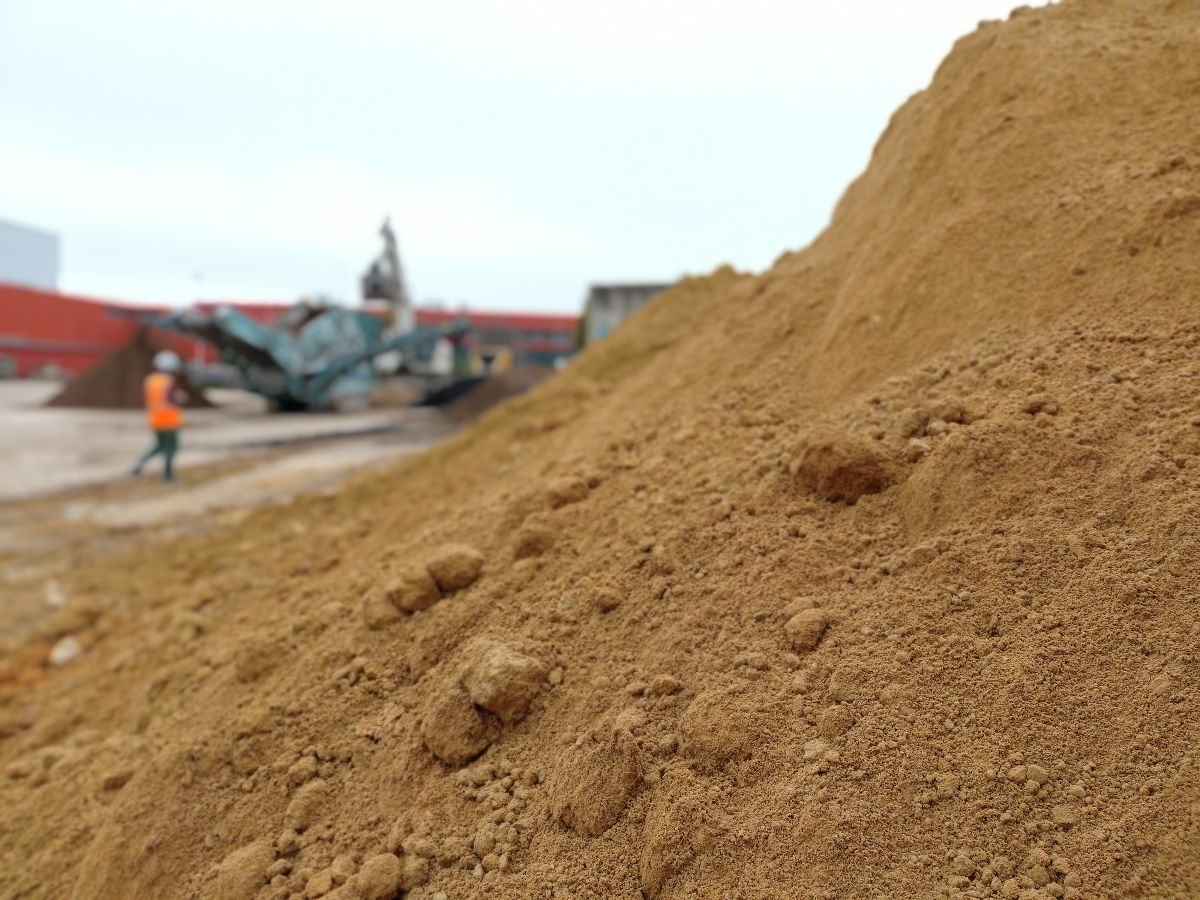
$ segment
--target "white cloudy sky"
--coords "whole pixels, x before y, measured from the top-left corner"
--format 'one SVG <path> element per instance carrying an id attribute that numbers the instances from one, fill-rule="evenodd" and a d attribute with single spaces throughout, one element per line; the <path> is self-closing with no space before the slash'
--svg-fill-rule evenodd
<path id="1" fill-rule="evenodd" d="M 381 0 L 1 0 L 0 10 L 0 217 L 59 232 L 63 239 L 62 289 L 138 301 L 189 302 L 197 297 L 288 300 L 308 291 L 355 297 L 357 276 L 378 248 L 376 229 L 385 213 L 393 217 L 415 297 L 494 308 L 577 309 L 589 281 L 670 279 L 726 263 L 761 270 L 785 249 L 804 245 L 824 226 L 838 194 L 863 165 L 892 108 L 926 83 L 956 37 L 986 18 L 1003 18 L 1015 0 Z"/>

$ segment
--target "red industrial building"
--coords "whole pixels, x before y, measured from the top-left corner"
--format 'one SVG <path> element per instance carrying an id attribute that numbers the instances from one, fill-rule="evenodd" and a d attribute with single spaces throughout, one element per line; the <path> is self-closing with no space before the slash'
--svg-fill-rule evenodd
<path id="1" fill-rule="evenodd" d="M 6 361 L 5 369 L 18 376 L 26 376 L 51 367 L 77 374 L 85 370 L 131 337 L 138 324 L 138 316 L 146 310 L 89 298 L 70 296 L 28 287 L 0 284 L 0 357 Z"/>
<path id="2" fill-rule="evenodd" d="M 17 377 L 25 377 L 40 371 L 55 370 L 79 374 L 128 341 L 147 317 L 168 312 L 169 307 L 135 305 L 0 283 L 0 361 L 8 361 L 4 368 Z M 188 360 L 213 362 L 216 358 L 212 348 L 202 342 L 172 332 L 154 331 L 156 342 L 173 348 Z M 279 304 L 257 303 L 236 303 L 240 311 L 260 321 L 271 321 L 287 307 Z M 222 304 L 200 303 L 199 308 L 210 309 Z"/>
<path id="3" fill-rule="evenodd" d="M 22 378 L 49 369 L 79 374 L 126 343 L 148 316 L 169 312 L 166 306 L 141 306 L 0 283 L 0 371 Z M 473 326 L 467 340 L 471 349 L 507 347 L 515 365 L 550 365 L 574 353 L 577 316 L 428 309 L 415 310 L 418 325 L 436 324 L 455 319 L 465 319 Z M 215 362 L 213 349 L 202 342 L 170 332 L 159 332 L 154 335 L 160 343 L 173 347 L 188 361 Z M 261 322 L 271 322 L 289 306 L 283 303 L 202 302 L 195 305 L 206 312 L 226 304 Z"/>

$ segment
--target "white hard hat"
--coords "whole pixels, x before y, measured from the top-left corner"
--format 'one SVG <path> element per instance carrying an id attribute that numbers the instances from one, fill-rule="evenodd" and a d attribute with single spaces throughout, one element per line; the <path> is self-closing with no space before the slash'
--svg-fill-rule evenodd
<path id="1" fill-rule="evenodd" d="M 156 370 L 164 372 L 178 372 L 181 368 L 182 363 L 180 357 L 175 353 L 169 350 L 162 350 L 155 354 L 153 363 Z"/>

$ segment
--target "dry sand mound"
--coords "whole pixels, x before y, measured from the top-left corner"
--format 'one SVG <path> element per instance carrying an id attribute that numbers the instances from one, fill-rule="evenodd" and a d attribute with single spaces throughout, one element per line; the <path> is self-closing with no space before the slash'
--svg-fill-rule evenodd
<path id="1" fill-rule="evenodd" d="M 670 290 L 560 376 L 387 476 L 252 517 L 244 526 L 133 557 L 77 565 L 66 612 L 42 636 L 78 632 L 83 657 L 36 684 L 7 688 L 0 711 L 0 857 L 11 896 L 150 897 L 670 898 L 1200 897 L 1200 513 L 1200 140 L 1200 3 L 1073 1 L 982 27 L 959 42 L 930 87 L 898 111 L 825 234 L 757 278 L 724 270 Z"/>

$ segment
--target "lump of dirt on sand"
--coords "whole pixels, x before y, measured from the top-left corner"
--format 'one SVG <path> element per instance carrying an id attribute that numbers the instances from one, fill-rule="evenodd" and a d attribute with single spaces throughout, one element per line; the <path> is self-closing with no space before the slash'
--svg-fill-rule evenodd
<path id="1" fill-rule="evenodd" d="M 668 674 L 659 674 L 652 679 L 645 693 L 649 696 L 662 696 L 674 694 L 682 690 L 683 685 L 678 679 Z"/>
<path id="2" fill-rule="evenodd" d="M 401 891 L 407 891 L 424 884 L 430 879 L 431 871 L 431 864 L 430 859 L 405 855 L 403 862 L 403 869 L 400 882 Z"/>
<path id="3" fill-rule="evenodd" d="M 598 611 L 602 613 L 609 613 L 616 609 L 621 605 L 622 599 L 621 595 L 615 590 L 607 587 L 602 587 L 595 590 L 590 596 L 591 605 Z"/>
<path id="4" fill-rule="evenodd" d="M 421 724 L 421 735 L 427 747 L 438 759 L 455 768 L 465 765 L 485 750 L 495 736 L 496 728 L 475 706 L 462 685 L 455 683 L 443 687 L 435 693 L 426 707 Z"/>
<path id="5" fill-rule="evenodd" d="M 583 738 L 560 753 L 546 785 L 553 815 L 565 825 L 586 836 L 597 836 L 612 826 L 619 818 L 641 783 L 642 769 L 639 751 L 632 735 L 624 730 L 602 730 Z"/>
<path id="6" fill-rule="evenodd" d="M 412 612 L 429 608 L 441 599 L 441 593 L 433 577 L 425 566 L 413 564 L 405 567 L 392 578 L 387 587 L 387 596 L 400 609 Z"/>
<path id="7" fill-rule="evenodd" d="M 826 693 L 827 698 L 833 702 L 846 702 L 854 699 L 865 690 L 863 682 L 865 677 L 862 669 L 852 665 L 843 664 L 834 669 L 830 676 Z"/>
<path id="8" fill-rule="evenodd" d="M 791 644 L 796 651 L 803 652 L 810 652 L 816 648 L 828 625 L 829 619 L 826 612 L 818 608 L 810 608 L 802 610 L 790 619 L 785 625 L 785 632 Z"/>
<path id="9" fill-rule="evenodd" d="M 686 709 L 680 719 L 681 749 L 686 755 L 713 766 L 719 766 L 728 761 L 748 757 L 754 744 L 763 738 L 762 722 L 758 721 L 758 708 L 752 699 L 744 693 L 728 689 L 708 689 L 699 694 Z"/>
<path id="10" fill-rule="evenodd" d="M 670 880 L 710 847 L 716 834 L 706 821 L 705 809 L 712 792 L 691 769 L 681 768 L 668 771 L 654 794 L 645 820 L 640 868 L 643 895 L 651 899 L 659 896 Z"/>
<path id="11" fill-rule="evenodd" d="M 270 840 L 263 840 L 242 847 L 226 856 L 218 868 L 215 889 L 213 894 L 214 900 L 252 900 L 265 885 L 267 880 L 267 871 L 276 857 Z"/>
<path id="12" fill-rule="evenodd" d="M 472 547 L 461 544 L 446 544 L 436 549 L 431 555 L 427 563 L 428 572 L 443 593 L 450 593 L 467 587 L 476 581 L 480 574 L 484 561 L 483 555 Z"/>
<path id="13" fill-rule="evenodd" d="M 363 864 L 361 869 L 354 879 L 354 885 L 359 895 L 367 900 L 378 900 L 393 897 L 400 888 L 403 871 L 402 861 L 393 853 L 381 853 L 368 858 Z"/>
<path id="14" fill-rule="evenodd" d="M 852 504 L 862 496 L 882 491 L 894 480 L 890 464 L 882 449 L 870 441 L 832 429 L 819 429 L 806 436 L 799 444 L 790 467 L 791 474 L 799 486 L 829 501 Z"/>
<path id="15" fill-rule="evenodd" d="M 557 540 L 557 532 L 546 523 L 531 521 L 525 524 L 517 531 L 513 545 L 513 557 L 517 560 L 541 556 L 552 549 Z"/>
<path id="16" fill-rule="evenodd" d="M 397 607 L 381 590 L 371 589 L 363 596 L 361 604 L 361 611 L 363 622 L 369 630 L 379 630 L 402 619 L 403 615 Z"/>
<path id="17" fill-rule="evenodd" d="M 353 876 L 357 867 L 354 857 L 349 854 L 344 853 L 335 857 L 330 864 L 329 870 L 335 884 L 343 884 Z"/>
<path id="18" fill-rule="evenodd" d="M 325 869 L 312 876 L 307 880 L 304 893 L 306 897 L 315 897 L 327 895 L 333 889 L 333 883 L 332 874 L 329 869 Z"/>
<path id="19" fill-rule="evenodd" d="M 318 778 L 299 788 L 293 796 L 285 812 L 284 823 L 285 828 L 298 832 L 303 832 L 317 822 L 330 797 L 330 789 L 326 782 Z"/>
<path id="20" fill-rule="evenodd" d="M 553 510 L 571 504 L 579 502 L 587 498 L 589 491 L 588 484 L 584 479 L 576 477 L 564 477 L 553 481 L 546 487 L 546 497 L 547 505 Z"/>
<path id="21" fill-rule="evenodd" d="M 498 715 L 506 723 L 517 721 L 525 715 L 530 704 L 540 691 L 549 669 L 542 661 L 503 644 L 492 644 L 484 647 L 463 675 L 462 683 L 474 703 Z"/>
<path id="22" fill-rule="evenodd" d="M 970 422 L 973 418 L 962 403 L 951 400 L 943 400 L 905 409 L 900 413 L 897 423 L 900 436 L 907 438 L 918 438 L 944 430 L 945 426 L 950 423 L 961 424 Z M 934 426 L 934 423 L 941 423 L 941 427 Z"/>

